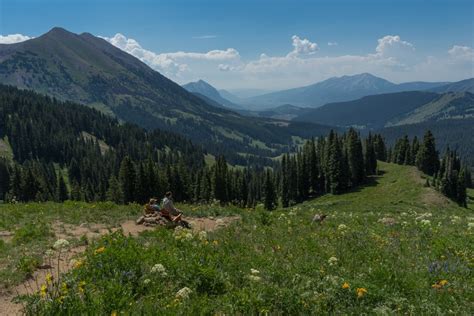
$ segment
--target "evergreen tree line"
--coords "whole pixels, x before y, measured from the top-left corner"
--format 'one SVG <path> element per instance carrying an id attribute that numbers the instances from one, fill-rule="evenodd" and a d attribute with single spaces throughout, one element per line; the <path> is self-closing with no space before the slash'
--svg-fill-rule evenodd
<path id="1" fill-rule="evenodd" d="M 278 190 L 282 206 L 285 207 L 325 193 L 339 194 L 366 182 L 367 176 L 376 174 L 377 168 L 377 159 L 385 160 L 386 153 L 384 141 L 380 135 L 369 135 L 366 139 L 362 140 L 359 134 L 352 127 L 347 133 L 340 135 L 333 131 L 326 138 L 312 139 L 306 142 L 300 151 L 294 154 L 285 154 L 282 158 L 281 165 L 274 178 L 275 186 Z M 272 202 L 266 201 L 265 206 L 270 209 L 276 205 L 276 201 Z M 267 174 L 266 183 L 270 177 Z"/>
<path id="2" fill-rule="evenodd" d="M 97 155 L 74 157 L 68 165 L 38 159 L 26 160 L 22 163 L 9 161 L 5 159 L 0 160 L 0 199 L 23 201 L 45 201 L 52 200 L 60 202 L 65 200 L 100 201 L 109 200 L 118 203 L 145 203 L 150 197 L 161 196 L 168 190 L 173 191 L 176 201 L 185 201 L 197 203 L 206 203 L 217 201 L 223 204 L 233 204 L 243 207 L 253 207 L 258 203 L 263 203 L 266 209 L 272 210 L 280 203 L 285 207 L 328 192 L 338 194 L 365 182 L 366 176 L 376 173 L 378 147 L 384 148 L 382 137 L 369 135 L 363 142 L 355 130 L 352 129 L 342 136 L 332 131 L 326 138 L 308 140 L 301 149 L 294 153 L 283 155 L 281 163 L 277 163 L 275 168 L 238 168 L 230 167 L 223 156 L 217 157 L 213 165 L 189 165 L 180 153 L 158 151 L 148 159 L 135 159 L 127 155 L 118 163 L 117 153 L 111 149 L 102 154 L 97 142 L 88 145 Z"/>
<path id="3" fill-rule="evenodd" d="M 466 188 L 472 187 L 472 176 L 469 168 L 463 164 L 455 151 L 450 151 L 449 146 L 441 160 L 440 160 L 438 151 L 436 150 L 435 139 L 432 133 L 428 130 L 425 134 L 421 143 L 416 136 L 411 141 L 406 135 L 396 141 L 394 147 L 388 150 L 388 160 L 391 162 L 404 165 L 413 165 L 432 178 L 431 184 L 427 178 L 427 184 L 432 186 L 446 196 L 456 202 L 460 205 L 466 207 L 467 205 L 467 192 Z"/>

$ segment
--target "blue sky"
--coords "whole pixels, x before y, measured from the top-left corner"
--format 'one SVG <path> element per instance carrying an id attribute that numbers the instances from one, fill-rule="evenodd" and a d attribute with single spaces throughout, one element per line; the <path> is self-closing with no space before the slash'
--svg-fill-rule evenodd
<path id="1" fill-rule="evenodd" d="M 35 38 L 55 26 L 60 26 L 77 33 L 86 32 L 105 37 L 116 45 L 140 58 L 151 66 L 179 83 L 203 78 L 219 87 L 277 89 L 308 84 L 328 77 L 367 71 L 396 82 L 416 80 L 457 80 L 473 76 L 474 8 L 473 1 L 455 0 L 440 1 L 400 0 L 348 0 L 318 1 L 240 0 L 200 1 L 194 0 L 154 1 L 133 1 L 13 0 L 0 0 L 0 35 L 20 34 Z M 124 38 L 115 38 L 118 32 Z"/>

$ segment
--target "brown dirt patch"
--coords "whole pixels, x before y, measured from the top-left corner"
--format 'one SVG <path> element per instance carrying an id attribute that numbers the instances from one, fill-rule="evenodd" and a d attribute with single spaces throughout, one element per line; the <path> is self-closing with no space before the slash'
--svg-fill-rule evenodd
<path id="1" fill-rule="evenodd" d="M 13 233 L 9 231 L 0 231 L 0 240 L 3 240 L 5 242 L 10 242 L 13 237 Z"/>
<path id="2" fill-rule="evenodd" d="M 71 259 L 79 256 L 86 251 L 86 246 L 77 246 L 69 249 L 62 254 L 59 261 L 55 258 L 52 263 L 50 259 L 44 259 L 45 265 L 42 269 L 37 269 L 34 273 L 32 277 L 7 292 L 0 291 L 0 315 L 22 315 L 23 306 L 11 301 L 18 295 L 32 294 L 38 292 L 47 274 L 50 273 L 56 281 L 60 274 L 67 272 L 72 268 L 71 263 Z M 82 224 L 78 226 L 67 224 L 57 221 L 52 224 L 53 230 L 57 238 L 80 238 L 85 235 L 88 239 L 95 239 L 110 232 L 114 232 L 121 228 L 125 235 L 137 236 L 142 232 L 160 228 L 160 226 L 151 227 L 153 226 L 136 225 L 135 220 L 127 220 L 118 227 L 107 228 L 104 224 Z M 189 217 L 185 218 L 192 226 L 193 231 L 213 231 L 217 229 L 226 227 L 232 223 L 240 220 L 239 215 L 219 218 L 199 218 Z M 0 232 L 5 234 L 11 232 Z"/>
<path id="3" fill-rule="evenodd" d="M 213 231 L 217 229 L 225 227 L 229 225 L 234 222 L 239 221 L 241 218 L 238 216 L 227 216 L 229 217 L 215 218 L 217 219 L 211 218 L 185 218 L 191 224 L 193 231 L 202 231 L 200 230 L 209 231 Z"/>
<path id="4" fill-rule="evenodd" d="M 422 193 L 421 198 L 421 202 L 426 205 L 431 206 L 435 206 L 439 207 L 448 206 L 451 202 L 448 198 L 444 196 L 433 188 L 431 187 L 424 187 Z M 427 180 L 422 178 L 422 173 L 415 167 L 413 167 L 411 173 L 412 177 L 416 183 L 420 184 L 420 185 L 424 186 Z"/>
<path id="5" fill-rule="evenodd" d="M 424 188 L 424 190 L 421 199 L 422 203 L 432 206 L 436 206 L 440 207 L 447 206 L 452 203 L 448 198 L 444 196 L 433 188 Z"/>
<path id="6" fill-rule="evenodd" d="M 110 231 L 105 225 L 101 224 L 90 224 L 84 223 L 78 226 L 69 224 L 65 224 L 59 221 L 55 221 L 52 225 L 53 232 L 57 238 L 62 238 L 67 239 L 72 237 L 76 238 L 80 238 L 84 236 L 90 239 L 94 239 L 99 237 L 110 232 Z"/>

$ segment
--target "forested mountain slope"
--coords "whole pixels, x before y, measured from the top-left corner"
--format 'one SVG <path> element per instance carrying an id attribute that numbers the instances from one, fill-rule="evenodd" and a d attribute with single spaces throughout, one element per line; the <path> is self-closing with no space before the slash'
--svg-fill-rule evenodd
<path id="1" fill-rule="evenodd" d="M 431 121 L 413 124 L 390 127 L 378 130 L 377 132 L 383 135 L 388 145 L 393 146 L 396 140 L 406 135 L 410 137 L 417 136 L 420 140 L 426 130 L 431 130 L 434 136 L 435 136 L 437 147 L 441 155 L 448 147 L 452 150 L 455 150 L 462 159 L 474 169 L 474 118 L 470 118 L 468 119 L 456 119 L 435 121 Z"/>
<path id="2" fill-rule="evenodd" d="M 316 109 L 309 109 L 294 119 L 311 122 L 323 122 L 326 124 L 340 126 L 356 126 L 362 128 L 380 128 L 385 126 L 392 119 L 405 113 L 410 112 L 438 98 L 438 94 L 430 92 L 425 92 L 414 91 L 410 92 L 404 92 L 366 96 L 358 100 L 328 104 Z"/>
<path id="3" fill-rule="evenodd" d="M 302 125 L 255 118 L 246 118 L 228 110 L 210 105 L 152 69 L 134 57 L 124 52 L 102 39 L 87 33 L 78 35 L 59 28 L 53 28 L 51 31 L 37 38 L 16 44 L 0 45 L 0 83 L 13 85 L 25 89 L 30 89 L 56 97 L 63 100 L 70 100 L 91 106 L 116 117 L 120 120 L 137 124 L 148 129 L 158 128 L 187 136 L 195 142 L 206 145 L 215 154 L 223 153 L 230 158 L 234 157 L 235 161 L 243 159 L 235 153 L 247 153 L 263 157 L 277 155 L 281 152 L 287 150 L 287 145 L 292 143 L 293 136 L 307 137 L 329 132 L 327 128 L 310 124 Z"/>

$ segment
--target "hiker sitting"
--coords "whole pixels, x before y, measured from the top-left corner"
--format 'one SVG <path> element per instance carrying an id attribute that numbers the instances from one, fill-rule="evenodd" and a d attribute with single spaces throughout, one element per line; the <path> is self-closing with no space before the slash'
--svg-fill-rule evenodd
<path id="1" fill-rule="evenodd" d="M 158 202 L 158 199 L 154 198 L 152 198 L 148 201 L 150 202 L 146 204 L 144 208 L 144 213 L 147 214 L 158 214 L 160 211 L 160 206 Z"/>
<path id="2" fill-rule="evenodd" d="M 165 195 L 164 199 L 163 200 L 162 207 L 160 211 L 160 215 L 165 218 L 173 222 L 180 222 L 182 218 L 182 212 L 176 208 L 174 206 L 172 199 L 172 192 L 168 191 Z"/>

